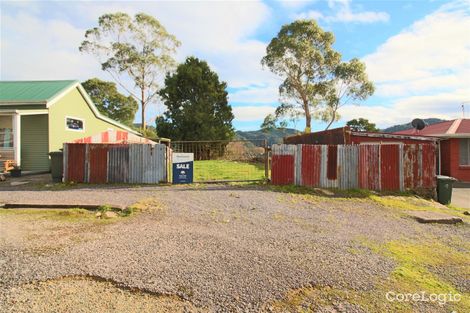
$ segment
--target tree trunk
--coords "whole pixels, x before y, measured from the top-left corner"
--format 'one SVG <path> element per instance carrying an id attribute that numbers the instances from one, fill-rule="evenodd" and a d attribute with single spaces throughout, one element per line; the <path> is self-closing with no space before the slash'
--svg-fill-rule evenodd
<path id="1" fill-rule="evenodd" d="M 335 120 L 336 116 L 336 112 L 337 111 L 333 112 L 331 119 L 329 123 L 325 129 L 326 130 L 330 129 L 329 128 Z"/>
<path id="2" fill-rule="evenodd" d="M 141 89 L 141 120 L 142 118 L 141 126 L 142 130 L 144 130 L 146 129 L 145 112 L 145 108 L 146 104 L 144 100 L 145 96 L 145 89 L 143 86 Z"/>
<path id="3" fill-rule="evenodd" d="M 310 111 L 308 105 L 308 103 L 304 102 L 304 107 L 306 122 L 305 133 L 310 133 L 311 131 L 311 116 Z"/>
<path id="4" fill-rule="evenodd" d="M 141 126 L 142 130 L 145 130 L 146 129 L 145 112 L 145 103 L 143 102 L 141 102 L 141 117 L 142 121 Z"/>

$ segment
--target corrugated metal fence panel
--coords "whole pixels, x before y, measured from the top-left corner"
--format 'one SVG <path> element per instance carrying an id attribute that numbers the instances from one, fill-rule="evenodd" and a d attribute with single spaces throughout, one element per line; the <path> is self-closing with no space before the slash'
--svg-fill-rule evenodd
<path id="1" fill-rule="evenodd" d="M 64 158 L 66 158 L 66 162 L 64 162 L 65 180 L 68 181 L 98 183 L 158 183 L 167 181 L 167 147 L 162 144 L 101 144 L 69 143 L 64 145 Z"/>
<path id="2" fill-rule="evenodd" d="M 434 145 L 382 144 L 371 144 L 367 145 L 339 145 L 335 147 L 323 145 L 274 145 L 272 149 L 272 184 L 291 184 L 344 189 L 358 188 L 374 190 L 399 190 L 435 187 L 436 149 Z"/>
<path id="3" fill-rule="evenodd" d="M 323 145 L 321 146 L 320 177 L 320 182 L 319 186 L 323 188 L 338 188 L 337 171 L 336 165 L 337 163 L 337 148 L 333 149 L 329 148 L 332 146 Z M 330 179 L 330 177 L 333 178 L 335 179 Z M 331 157 L 331 160 L 328 159 Z M 333 169 L 333 165 L 335 166 Z"/>
<path id="4" fill-rule="evenodd" d="M 161 144 L 154 145 L 148 144 L 131 144 L 129 150 L 129 183 L 155 183 L 164 182 L 167 180 L 166 159 L 166 146 Z"/>
<path id="5" fill-rule="evenodd" d="M 376 190 L 380 190 L 380 172 L 379 145 L 359 145 L 359 163 L 358 167 L 359 183 L 359 188 L 363 189 Z"/>
<path id="6" fill-rule="evenodd" d="M 399 163 L 400 165 L 399 145 L 393 144 L 385 144 L 380 146 L 380 168 L 381 190 L 400 190 Z"/>
<path id="7" fill-rule="evenodd" d="M 338 146 L 337 157 L 338 158 L 337 165 L 339 184 L 339 189 L 354 189 L 359 187 L 358 180 L 358 154 L 359 147 L 352 145 L 344 145 L 342 146 Z"/>
<path id="8" fill-rule="evenodd" d="M 67 159 L 66 161 L 67 167 L 64 172 L 65 174 L 66 181 L 71 182 L 75 182 L 80 183 L 85 182 L 85 166 L 86 148 L 86 144 L 76 143 L 78 144 L 67 144 L 67 148 L 64 151 L 64 155 Z"/>
<path id="9" fill-rule="evenodd" d="M 418 159 L 418 145 L 411 144 L 409 145 L 403 145 L 403 179 L 404 189 L 413 189 L 420 186 L 420 175 Z"/>
<path id="10" fill-rule="evenodd" d="M 88 183 L 106 183 L 107 181 L 108 152 L 108 145 L 98 144 L 88 144 L 88 169 L 89 167 L 88 176 Z"/>
<path id="11" fill-rule="evenodd" d="M 302 180 L 301 184 L 308 186 L 318 186 L 320 181 L 321 157 L 321 146 L 315 145 L 302 145 L 302 165 L 301 163 Z"/>
<path id="12" fill-rule="evenodd" d="M 156 177 L 158 182 L 163 182 L 167 181 L 166 160 L 166 155 L 167 147 L 164 145 L 160 145 L 160 144 L 154 146 L 157 152 L 158 160 L 158 165 L 156 171 Z"/>
<path id="13" fill-rule="evenodd" d="M 283 185 L 294 184 L 295 180 L 295 157 L 297 149 L 296 145 L 272 145 L 272 160 L 271 179 L 273 184 L 278 185 Z"/>
<path id="14" fill-rule="evenodd" d="M 295 185 L 301 185 L 302 183 L 302 178 L 303 173 L 302 170 L 302 163 L 303 165 L 302 158 L 302 145 L 297 145 L 296 148 L 295 159 L 294 163 L 295 173 Z"/>
<path id="15" fill-rule="evenodd" d="M 114 145 L 109 148 L 108 153 L 108 182 L 125 183 L 129 182 L 129 146 L 125 145 Z"/>
<path id="16" fill-rule="evenodd" d="M 334 145 L 329 145 L 326 159 L 327 159 L 327 178 L 330 180 L 336 180 L 338 176 L 337 177 L 338 153 L 338 146 Z"/>
<path id="17" fill-rule="evenodd" d="M 427 188 L 434 188 L 436 185 L 436 181 L 434 178 L 436 174 L 436 146 L 428 144 L 426 145 L 422 145 L 422 186 L 420 187 Z"/>
<path id="18" fill-rule="evenodd" d="M 143 181 L 143 150 L 140 146 L 136 145 L 130 145 L 129 148 L 129 182 L 132 183 L 142 183 Z"/>
<path id="19" fill-rule="evenodd" d="M 146 165 L 143 169 L 143 183 L 157 183 L 165 181 L 166 177 L 165 162 L 165 147 L 162 145 L 154 145 L 146 144 L 141 146 L 143 150 L 143 160 Z"/>

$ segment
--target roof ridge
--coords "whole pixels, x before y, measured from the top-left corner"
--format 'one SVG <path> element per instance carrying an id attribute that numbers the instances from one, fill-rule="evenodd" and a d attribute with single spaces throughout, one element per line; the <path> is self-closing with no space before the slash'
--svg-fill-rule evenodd
<path id="1" fill-rule="evenodd" d="M 445 133 L 446 134 L 455 134 L 460 125 L 462 121 L 462 118 L 458 118 L 460 119 L 455 119 L 452 124 Z"/>

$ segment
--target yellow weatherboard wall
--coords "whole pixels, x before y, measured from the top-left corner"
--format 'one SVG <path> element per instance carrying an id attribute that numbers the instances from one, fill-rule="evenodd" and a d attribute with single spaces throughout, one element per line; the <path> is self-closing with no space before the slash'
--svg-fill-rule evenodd
<path id="1" fill-rule="evenodd" d="M 110 129 L 117 130 L 126 130 L 97 118 L 77 88 L 74 88 L 49 107 L 49 151 L 56 151 L 63 148 L 63 143 L 72 141 L 81 138 L 94 135 Z M 66 129 L 66 117 L 78 118 L 84 121 L 84 131 L 77 131 Z"/>

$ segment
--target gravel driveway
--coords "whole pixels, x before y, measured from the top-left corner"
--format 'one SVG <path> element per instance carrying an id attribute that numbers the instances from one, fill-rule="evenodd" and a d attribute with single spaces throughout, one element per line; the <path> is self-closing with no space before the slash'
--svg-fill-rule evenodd
<path id="1" fill-rule="evenodd" d="M 254 312 L 283 310 L 275 302 L 288 298 L 289 293 L 300 288 L 329 288 L 363 294 L 373 292 L 381 282 L 390 280 L 390 275 L 397 266 L 397 260 L 367 246 L 366 242 L 385 243 L 400 240 L 415 242 L 428 238 L 447 244 L 458 239 L 464 242 L 469 239 L 469 228 L 465 225 L 461 226 L 420 224 L 395 211 L 365 199 L 324 198 L 273 191 L 263 187 L 241 187 L 210 185 L 203 187 L 129 187 L 87 188 L 64 190 L 0 190 L 0 202 L 87 203 L 93 204 L 130 205 L 145 198 L 152 209 L 106 224 L 72 222 L 43 218 L 36 220 L 28 215 L 0 214 L 0 311 L 21 312 L 33 308 L 39 311 L 38 302 L 44 303 L 43 310 L 53 307 L 62 312 L 92 312 L 96 307 L 96 299 L 91 300 L 86 288 L 95 288 L 117 306 L 108 311 L 137 311 L 136 307 L 121 306 L 132 293 L 118 298 L 111 292 L 106 292 L 98 282 L 113 284 L 119 290 L 141 292 L 146 296 L 138 295 L 139 311 L 150 312 L 162 305 L 174 304 L 174 311 Z M 460 292 L 468 293 L 470 289 L 468 269 L 447 266 L 428 269 L 450 283 Z M 366 310 L 342 297 L 330 303 L 311 303 L 318 312 L 362 312 Z M 77 288 L 83 292 L 84 301 L 54 301 L 54 293 L 58 299 L 76 294 Z M 435 313 L 437 308 L 422 305 L 418 311 Z M 80 309 L 71 309 L 73 303 L 80 303 Z M 149 303 L 153 297 L 158 297 L 158 303 Z M 447 308 L 438 307 L 436 311 L 447 312 Z M 73 286 L 73 291 L 68 291 L 64 285 Z M 464 244 L 458 249 L 469 249 Z"/>

